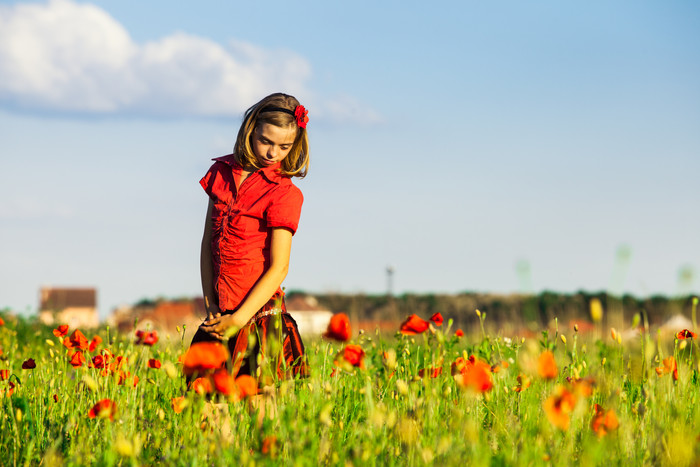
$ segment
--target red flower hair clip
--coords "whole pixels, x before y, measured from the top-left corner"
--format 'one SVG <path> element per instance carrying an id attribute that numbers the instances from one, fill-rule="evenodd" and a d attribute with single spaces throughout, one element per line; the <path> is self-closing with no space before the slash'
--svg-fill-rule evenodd
<path id="1" fill-rule="evenodd" d="M 308 111 L 303 105 L 299 105 L 295 108 L 294 115 L 298 126 L 305 129 L 309 120 L 308 115 Z"/>

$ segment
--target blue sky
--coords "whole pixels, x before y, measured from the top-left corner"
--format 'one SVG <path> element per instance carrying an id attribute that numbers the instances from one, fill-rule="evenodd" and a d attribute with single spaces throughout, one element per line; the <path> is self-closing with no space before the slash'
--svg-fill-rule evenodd
<path id="1" fill-rule="evenodd" d="M 700 130 L 700 6 L 692 1 L 488 2 L 261 2 L 95 1 L 58 0 L 29 2 L 0 1 L 0 304 L 26 313 L 36 310 L 40 285 L 97 286 L 102 317 L 117 305 L 145 298 L 189 296 L 200 293 L 198 255 L 207 199 L 197 183 L 214 157 L 230 152 L 243 110 L 271 91 L 294 93 L 309 108 L 312 164 L 309 176 L 297 183 L 306 196 L 300 228 L 295 238 L 286 288 L 322 292 L 384 292 L 386 266 L 393 266 L 395 292 L 489 292 L 607 290 L 641 295 L 697 292 L 700 261 Z M 621 248 L 629 253 L 625 261 L 619 260 Z"/>

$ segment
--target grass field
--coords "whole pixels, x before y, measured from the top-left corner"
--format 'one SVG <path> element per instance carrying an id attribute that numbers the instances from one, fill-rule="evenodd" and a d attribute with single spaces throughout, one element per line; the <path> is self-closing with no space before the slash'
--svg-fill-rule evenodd
<path id="1" fill-rule="evenodd" d="M 693 465 L 697 463 L 700 416 L 697 344 L 690 331 L 665 341 L 639 322 L 639 333 L 622 340 L 622 330 L 560 333 L 555 324 L 535 337 L 506 336 L 486 332 L 484 327 L 462 336 L 450 324 L 407 317 L 404 332 L 391 336 L 355 331 L 347 342 L 319 339 L 305 342 L 312 376 L 298 381 L 278 381 L 262 395 L 248 396 L 241 382 L 210 380 L 213 393 L 206 396 L 187 389 L 181 361 L 189 343 L 178 338 L 158 339 L 152 334 L 117 336 L 105 328 L 83 339 L 75 330 L 44 327 L 6 315 L 0 330 L 1 453 L 3 465 L 276 465 L 574 465 Z"/>

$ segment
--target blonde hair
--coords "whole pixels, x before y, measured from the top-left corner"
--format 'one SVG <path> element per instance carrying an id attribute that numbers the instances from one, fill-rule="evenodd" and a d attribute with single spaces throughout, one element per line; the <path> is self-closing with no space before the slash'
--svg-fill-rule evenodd
<path id="1" fill-rule="evenodd" d="M 251 138 L 253 133 L 258 126 L 266 123 L 282 128 L 293 126 L 297 128 L 296 138 L 288 155 L 281 163 L 280 174 L 290 177 L 305 177 L 308 171 L 309 161 L 309 149 L 308 138 L 306 129 L 298 126 L 294 113 L 296 109 L 300 104 L 298 100 L 292 96 L 281 93 L 275 93 L 264 98 L 246 111 L 241 126 L 239 130 L 234 148 L 234 155 L 237 162 L 243 167 L 254 166 L 257 170 L 261 168 L 251 146 Z"/>

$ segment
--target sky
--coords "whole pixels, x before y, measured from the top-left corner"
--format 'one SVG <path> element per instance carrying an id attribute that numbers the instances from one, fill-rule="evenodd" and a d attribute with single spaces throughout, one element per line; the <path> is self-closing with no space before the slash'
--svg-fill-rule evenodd
<path id="1" fill-rule="evenodd" d="M 388 267 L 393 268 L 392 293 L 591 291 L 672 296 L 700 291 L 700 130 L 700 4 L 694 1 L 471 1 L 245 2 L 0 0 L 0 306 L 27 314 L 36 313 L 40 286 L 97 287 L 100 316 L 105 317 L 116 307 L 146 298 L 174 298 L 200 295 L 199 253 L 207 200 L 198 183 L 215 157 L 230 153 L 244 111 L 267 94 L 280 91 L 295 95 L 309 111 L 311 167 L 307 178 L 295 181 L 305 195 L 300 227 L 294 238 L 286 289 L 323 293 L 386 293 Z"/>

